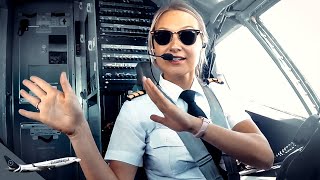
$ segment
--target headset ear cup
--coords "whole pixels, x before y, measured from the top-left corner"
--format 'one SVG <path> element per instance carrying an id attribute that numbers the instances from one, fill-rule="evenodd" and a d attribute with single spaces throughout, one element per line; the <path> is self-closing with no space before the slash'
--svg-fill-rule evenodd
<path id="1" fill-rule="evenodd" d="M 207 44 L 205 43 L 203 43 L 202 48 L 206 48 Z"/>

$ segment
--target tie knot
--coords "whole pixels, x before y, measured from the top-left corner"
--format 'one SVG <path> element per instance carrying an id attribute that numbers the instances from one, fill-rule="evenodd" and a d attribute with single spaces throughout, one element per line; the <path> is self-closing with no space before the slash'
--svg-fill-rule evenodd
<path id="1" fill-rule="evenodd" d="M 182 92 L 179 97 L 185 101 L 185 102 L 189 104 L 189 103 L 194 102 L 195 93 L 196 93 L 195 91 L 191 90 L 186 90 Z"/>

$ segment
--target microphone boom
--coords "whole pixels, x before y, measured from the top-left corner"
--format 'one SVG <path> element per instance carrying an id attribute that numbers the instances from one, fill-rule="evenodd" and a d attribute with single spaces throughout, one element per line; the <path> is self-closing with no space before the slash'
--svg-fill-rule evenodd
<path id="1" fill-rule="evenodd" d="M 166 54 L 163 54 L 159 56 L 150 54 L 152 56 L 156 57 L 160 57 L 165 60 L 172 61 L 172 60 L 177 61 L 187 59 L 185 58 L 178 57 L 171 55 L 173 54 L 168 53 L 164 53 Z"/>

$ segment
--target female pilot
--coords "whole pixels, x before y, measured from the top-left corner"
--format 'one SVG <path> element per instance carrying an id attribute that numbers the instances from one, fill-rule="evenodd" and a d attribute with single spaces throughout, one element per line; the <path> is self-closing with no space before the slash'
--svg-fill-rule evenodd
<path id="1" fill-rule="evenodd" d="M 81 160 L 80 164 L 87 179 L 134 179 L 138 167 L 144 166 L 148 179 L 205 179 L 205 178 L 176 132 L 184 131 L 200 137 L 213 146 L 246 164 L 259 168 L 269 169 L 273 162 L 273 154 L 268 142 L 264 136 L 253 122 L 248 114 L 238 107 L 222 93 L 216 95 L 223 107 L 223 111 L 230 128 L 224 128 L 215 124 L 215 119 L 210 119 L 210 106 L 202 88 L 201 81 L 197 80 L 201 73 L 201 67 L 205 61 L 205 45 L 209 40 L 203 20 L 199 14 L 191 7 L 182 2 L 176 1 L 160 9 L 155 15 L 150 31 L 148 44 L 150 53 L 159 56 L 163 54 L 172 54 L 177 60 L 168 61 L 158 57 L 153 59 L 154 63 L 162 72 L 160 79 L 157 86 L 148 78 L 143 78 L 144 88 L 147 94 L 124 103 L 117 118 L 105 158 L 109 163 L 105 162 L 97 149 L 87 122 L 84 117 L 77 99 L 64 73 L 63 72 L 60 79 L 63 92 L 59 91 L 40 78 L 33 76 L 28 80 L 24 80 L 23 84 L 38 96 L 34 97 L 21 89 L 21 95 L 38 108 L 40 112 L 30 112 L 22 109 L 18 112 L 26 117 L 40 121 L 64 133 L 69 137 L 77 156 Z M 181 95 L 186 90 L 193 90 L 195 102 L 212 123 L 208 122 L 206 118 L 190 114 L 188 109 L 188 105 Z M 214 93 L 213 87 L 209 86 Z"/>

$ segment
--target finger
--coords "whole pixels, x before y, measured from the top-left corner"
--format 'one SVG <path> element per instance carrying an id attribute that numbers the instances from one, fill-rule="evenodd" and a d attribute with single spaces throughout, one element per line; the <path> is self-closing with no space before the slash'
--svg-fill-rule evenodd
<path id="1" fill-rule="evenodd" d="M 29 80 L 23 80 L 22 83 L 24 85 L 34 93 L 37 97 L 41 98 L 46 95 L 46 91 L 45 93 L 38 85 L 33 82 Z"/>
<path id="2" fill-rule="evenodd" d="M 147 79 L 144 75 L 142 78 L 143 86 L 143 87 L 146 91 L 147 86 L 146 88 L 146 79 Z"/>
<path id="3" fill-rule="evenodd" d="M 34 106 L 36 107 L 36 106 L 40 101 L 40 99 L 31 95 L 24 90 L 22 90 L 24 89 L 20 90 L 20 93 L 23 98 L 24 98 Z"/>
<path id="4" fill-rule="evenodd" d="M 144 76 L 143 80 L 143 84 L 145 89 L 150 97 L 151 98 L 156 100 L 155 96 L 156 98 L 157 96 L 157 91 L 159 91 L 158 89 L 149 78 L 145 78 Z"/>
<path id="5" fill-rule="evenodd" d="M 171 103 L 162 93 L 154 84 L 151 80 L 152 79 L 147 78 L 145 79 L 143 79 L 144 86 L 146 91 L 151 99 L 157 106 L 160 110 L 162 110 L 171 104 Z"/>
<path id="6" fill-rule="evenodd" d="M 157 96 L 155 92 L 152 87 L 152 83 L 151 85 L 148 79 L 148 78 L 144 79 L 143 80 L 143 84 L 144 88 L 146 91 L 146 92 L 152 101 L 158 106 L 159 102 L 158 101 L 159 97 L 158 99 Z"/>
<path id="7" fill-rule="evenodd" d="M 41 122 L 40 117 L 40 113 L 36 112 L 27 111 L 23 109 L 19 109 L 19 114 L 30 119 L 36 120 Z"/>
<path id="8" fill-rule="evenodd" d="M 163 124 L 165 122 L 165 118 L 161 117 L 162 116 L 154 115 L 154 114 L 150 116 L 150 119 L 156 122 Z"/>
<path id="9" fill-rule="evenodd" d="M 47 93 L 51 91 L 53 88 L 49 83 L 42 79 L 36 76 L 31 76 L 30 79 L 32 81 L 38 85 L 43 91 Z"/>
<path id="10" fill-rule="evenodd" d="M 73 90 L 68 80 L 65 72 L 62 72 L 60 77 L 60 81 L 62 89 L 65 95 L 73 93 Z"/>

